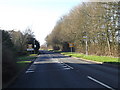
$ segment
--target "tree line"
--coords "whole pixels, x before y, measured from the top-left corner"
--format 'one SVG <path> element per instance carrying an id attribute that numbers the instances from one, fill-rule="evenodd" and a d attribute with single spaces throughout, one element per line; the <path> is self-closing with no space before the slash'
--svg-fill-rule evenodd
<path id="1" fill-rule="evenodd" d="M 81 4 L 80 4 L 75 7 L 67 14 L 61 17 L 57 22 L 54 28 L 50 34 L 46 37 L 46 41 L 48 46 L 52 46 L 54 50 L 55 49 L 65 51 L 70 51 L 69 44 L 70 43 L 74 43 L 74 51 L 77 52 L 86 54 L 86 46 L 87 48 L 88 55 L 89 54 L 108 56 L 114 56 L 118 57 L 119 52 L 118 51 L 120 41 L 119 40 L 120 32 L 119 27 L 120 29 L 119 17 L 120 19 L 120 2 L 86 2 Z M 86 44 L 86 40 L 87 42 L 87 47 Z"/>
<path id="2" fill-rule="evenodd" d="M 24 31 L 24 32 L 12 30 L 11 31 L 1 30 L 0 31 L 1 33 L 2 31 L 2 82 L 3 84 L 9 81 L 12 77 L 16 75 L 18 68 L 16 63 L 17 61 L 17 57 L 24 56 L 24 55 L 28 55 L 29 53 L 27 51 L 27 47 L 28 49 L 27 45 L 30 44 L 32 44 L 36 54 L 38 54 L 38 49 L 39 51 L 40 45 L 38 41 L 37 41 L 33 33 L 30 28 L 29 28 Z M 33 46 L 36 45 L 36 47 Z"/>

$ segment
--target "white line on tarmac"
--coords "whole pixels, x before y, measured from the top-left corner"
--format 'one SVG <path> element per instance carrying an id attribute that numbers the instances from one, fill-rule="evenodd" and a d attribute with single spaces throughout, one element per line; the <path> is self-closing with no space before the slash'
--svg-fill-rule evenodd
<path id="1" fill-rule="evenodd" d="M 72 69 L 74 69 L 74 68 L 62 62 L 59 63 L 62 65 L 67 65 L 62 67 L 66 67 L 66 66 Z"/>
<path id="2" fill-rule="evenodd" d="M 30 73 L 35 71 L 27 71 L 24 73 Z"/>
<path id="3" fill-rule="evenodd" d="M 72 69 L 74 69 L 74 68 L 66 64 L 63 65 L 65 65 Z"/>
<path id="4" fill-rule="evenodd" d="M 67 70 L 71 68 L 65 68 L 63 69 L 67 69 Z"/>
<path id="5" fill-rule="evenodd" d="M 70 68 L 63 68 L 66 69 L 74 69 L 74 68 L 66 64 L 61 61 L 57 60 L 59 59 L 55 59 L 51 61 L 59 63 L 62 65 L 67 65 L 62 67 L 66 67 L 66 66 Z"/>
<path id="6" fill-rule="evenodd" d="M 28 71 L 32 70 L 34 69 L 28 69 Z"/>
<path id="7" fill-rule="evenodd" d="M 62 66 L 65 67 L 69 67 L 67 66 Z"/>
<path id="8" fill-rule="evenodd" d="M 112 90 L 116 90 L 111 87 L 95 79 L 89 76 L 86 77 L 90 79 L 93 81 L 98 83 L 103 86 Z"/>

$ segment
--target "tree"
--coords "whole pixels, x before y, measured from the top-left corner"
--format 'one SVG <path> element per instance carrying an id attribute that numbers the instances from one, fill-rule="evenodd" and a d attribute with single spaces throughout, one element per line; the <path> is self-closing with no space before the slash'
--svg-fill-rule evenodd
<path id="1" fill-rule="evenodd" d="M 16 63 L 16 50 L 13 43 L 12 42 L 11 37 L 7 31 L 1 30 L 2 32 L 2 80 L 3 84 L 10 80 L 15 74 L 16 72 L 16 66 L 17 68 Z"/>
<path id="2" fill-rule="evenodd" d="M 28 53 L 26 53 L 27 47 L 27 46 L 30 42 L 31 43 L 33 44 L 33 48 L 34 48 L 36 53 L 37 53 L 37 52 L 40 47 L 39 43 L 34 37 L 34 35 L 31 29 L 29 28 L 27 28 L 24 32 L 18 31 L 13 31 L 15 30 L 9 31 L 9 33 L 11 37 L 11 39 L 15 47 L 16 48 L 17 48 L 18 55 L 24 55 Z M 37 46 L 38 47 L 34 47 L 34 44 Z M 35 44 L 34 42 L 35 39 Z"/>
<path id="3" fill-rule="evenodd" d="M 117 56 L 118 54 L 117 55 L 118 46 L 116 40 L 116 31 L 119 31 L 118 26 L 118 24 L 117 26 L 119 19 L 118 21 L 119 14 L 116 13 L 119 13 L 118 6 L 119 8 L 119 3 L 117 2 L 104 2 L 106 3 L 100 2 L 87 2 L 78 5 L 71 10 L 67 15 L 62 16 L 60 20 L 58 20 L 58 21 L 54 28 L 52 32 L 48 35 L 46 40 L 49 45 L 53 46 L 57 45 L 58 46 L 62 49 L 65 45 L 66 46 L 68 47 L 68 43 L 74 43 L 75 45 L 75 49 L 76 51 L 81 53 L 85 53 L 85 47 L 86 45 L 87 47 L 87 50 L 88 54 L 104 55 L 108 55 Z M 88 37 L 85 41 L 84 37 Z M 87 45 L 86 44 L 86 40 L 87 40 Z"/>
<path id="4" fill-rule="evenodd" d="M 38 54 L 39 52 L 40 45 L 38 41 L 34 38 L 30 37 L 32 38 L 28 38 L 27 44 L 32 44 L 32 48 L 34 48 L 34 53 Z"/>

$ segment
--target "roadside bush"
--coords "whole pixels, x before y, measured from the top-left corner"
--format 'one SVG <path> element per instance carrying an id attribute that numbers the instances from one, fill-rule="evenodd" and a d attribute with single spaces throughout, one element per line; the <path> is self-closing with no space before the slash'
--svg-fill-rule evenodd
<path id="1" fill-rule="evenodd" d="M 8 82 L 11 78 L 12 80 L 12 78 L 15 74 L 17 72 L 16 68 L 17 70 L 16 60 L 16 56 L 15 58 L 16 54 L 16 51 L 14 47 L 14 45 L 11 40 L 11 38 L 8 32 L 3 30 L 2 31 L 2 81 L 4 86 L 4 83 Z"/>
<path id="2" fill-rule="evenodd" d="M 2 46 L 2 82 L 5 83 L 9 81 L 13 76 L 14 78 L 14 76 L 17 71 L 17 67 L 16 69 L 17 65 L 16 67 L 16 61 L 15 56 L 13 50 L 8 48 L 4 46 Z"/>
<path id="3" fill-rule="evenodd" d="M 27 51 L 19 51 L 18 53 L 17 51 L 17 56 L 23 56 L 28 55 Z"/>

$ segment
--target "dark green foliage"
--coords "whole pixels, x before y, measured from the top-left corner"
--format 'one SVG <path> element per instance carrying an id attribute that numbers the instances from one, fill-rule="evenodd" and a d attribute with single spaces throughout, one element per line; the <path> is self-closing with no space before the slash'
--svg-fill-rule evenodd
<path id="1" fill-rule="evenodd" d="M 33 48 L 34 48 L 36 53 L 38 53 L 38 51 L 40 47 L 39 42 L 34 38 L 32 37 L 34 37 L 30 30 L 26 31 L 24 32 L 26 33 L 23 33 L 19 31 L 13 31 L 15 30 L 9 31 L 1 30 L 2 32 L 2 78 L 3 88 L 4 86 L 4 85 L 8 83 L 10 81 L 11 81 L 14 76 L 16 76 L 23 67 L 19 67 L 19 64 L 15 62 L 17 62 L 17 57 L 23 56 L 27 55 L 27 50 L 26 52 L 27 46 L 28 43 L 32 43 L 33 44 Z M 35 47 L 34 47 L 34 43 L 37 46 Z M 36 42 L 33 42 L 34 41 Z"/>
<path id="2" fill-rule="evenodd" d="M 2 82 L 4 83 L 8 81 L 15 75 L 16 71 L 16 56 L 15 58 L 16 51 L 13 44 L 11 40 L 11 38 L 8 32 L 3 30 L 2 31 Z"/>
<path id="3" fill-rule="evenodd" d="M 16 63 L 16 59 L 14 55 L 14 53 L 12 49 L 4 46 L 2 46 L 2 81 L 3 83 L 7 82 L 14 76 L 17 71 L 15 70 L 17 69 L 16 66 L 17 68 Z"/>
<path id="4" fill-rule="evenodd" d="M 4 45 L 9 48 L 12 48 L 13 46 L 13 44 L 11 40 L 11 37 L 7 31 L 2 30 L 2 43 L 3 47 Z"/>
<path id="5" fill-rule="evenodd" d="M 34 38 L 30 37 L 32 38 L 28 38 L 28 42 L 26 43 L 31 44 L 32 44 L 32 46 L 34 49 L 35 54 L 38 54 L 39 52 L 40 45 L 38 41 Z"/>
<path id="6" fill-rule="evenodd" d="M 36 40 L 35 39 L 34 49 L 36 54 L 38 54 L 40 46 L 39 42 Z"/>

